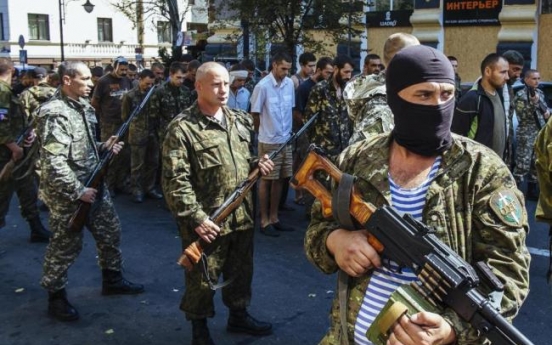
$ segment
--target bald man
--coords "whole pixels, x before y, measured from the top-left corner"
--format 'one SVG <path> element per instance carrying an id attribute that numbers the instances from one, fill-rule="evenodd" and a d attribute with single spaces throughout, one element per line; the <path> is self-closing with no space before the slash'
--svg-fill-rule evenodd
<path id="1" fill-rule="evenodd" d="M 246 333 L 259 336 L 271 334 L 273 325 L 257 320 L 249 315 L 246 308 L 250 304 L 253 269 L 253 207 L 251 195 L 247 196 L 239 207 L 227 217 L 225 223 L 217 225 L 209 218 L 209 214 L 222 204 L 240 182 L 246 179 L 252 168 L 258 167 L 264 176 L 273 169 L 273 162 L 265 155 L 261 160 L 254 160 L 250 153 L 250 131 L 254 123 L 249 114 L 241 110 L 230 108 L 226 105 L 229 93 L 229 75 L 226 69 L 217 63 L 209 62 L 198 68 L 196 78 L 197 102 L 179 115 L 169 124 L 163 147 L 163 167 L 162 186 L 170 209 L 178 224 L 184 249 L 199 237 L 208 243 L 215 241 L 207 260 L 210 277 L 216 283 L 222 273 L 225 280 L 233 279 L 232 283 L 222 288 L 223 302 L 230 310 L 226 331 Z M 192 344 L 214 344 L 208 329 L 206 319 L 214 316 L 213 293 L 199 268 L 185 273 L 186 288 L 180 307 L 192 324 Z"/>

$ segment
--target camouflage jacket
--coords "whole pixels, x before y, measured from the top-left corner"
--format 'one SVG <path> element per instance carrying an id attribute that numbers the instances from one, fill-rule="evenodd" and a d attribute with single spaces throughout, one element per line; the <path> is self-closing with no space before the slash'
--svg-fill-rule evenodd
<path id="1" fill-rule="evenodd" d="M 26 89 L 20 94 L 19 98 L 23 106 L 23 108 L 28 119 L 29 119 L 38 108 L 42 104 L 49 100 L 54 94 L 57 89 L 50 86 L 50 85 L 44 82 Z"/>
<path id="2" fill-rule="evenodd" d="M 94 129 L 97 122 L 94 109 L 88 102 L 82 98 L 78 101 L 71 99 L 60 93 L 42 106 L 37 114 L 37 133 L 41 142 L 41 156 L 42 176 L 40 186 L 40 193 L 49 207 L 59 209 L 70 207 L 77 207 L 75 201 L 81 197 L 84 191 L 86 181 L 99 161 L 99 151 L 100 143 L 96 142 Z"/>
<path id="3" fill-rule="evenodd" d="M 150 103 L 151 118 L 155 121 L 155 125 L 158 130 L 160 140 L 163 140 L 165 132 L 170 121 L 192 104 L 191 92 L 185 86 L 177 87 L 173 86 L 169 81 L 165 82 L 155 90 Z"/>
<path id="4" fill-rule="evenodd" d="M 133 119 L 130 124 L 128 132 L 128 140 L 130 145 L 141 145 L 147 143 L 148 136 L 152 134 L 157 135 L 154 124 L 151 118 L 151 112 L 150 108 L 151 106 L 152 98 L 151 96 L 147 103 L 141 111 Z M 147 93 L 148 92 L 141 92 L 138 86 L 137 86 L 123 96 L 122 105 L 122 120 L 126 121 L 130 115 L 142 102 Z"/>
<path id="5" fill-rule="evenodd" d="M 344 99 L 346 100 L 349 116 L 353 124 L 353 132 L 350 140 L 350 144 L 360 141 L 377 134 L 388 133 L 394 128 L 394 118 L 390 108 L 387 104 L 385 81 L 385 73 L 383 72 L 377 75 L 362 76 L 355 79 L 346 86 L 344 92 Z"/>
<path id="6" fill-rule="evenodd" d="M 529 270 L 530 256 L 525 241 L 528 230 L 528 222 L 522 194 L 516 189 L 516 185 L 506 165 L 489 149 L 466 138 L 454 135 L 453 147 L 443 154 L 441 165 L 427 192 L 422 218 L 425 224 L 435 228 L 436 236 L 468 262 L 473 264 L 479 260 L 487 263 L 505 286 L 504 296 L 501 302 L 501 314 L 511 320 L 517 313 L 529 290 Z M 356 176 L 355 188 L 362 195 L 364 200 L 378 207 L 391 204 L 388 170 L 390 137 L 387 133 L 350 146 L 339 158 L 339 168 L 343 171 Z M 331 231 L 340 227 L 333 219 L 323 219 L 320 204 L 316 201 L 305 239 L 305 249 L 309 260 L 324 272 L 330 274 L 339 268 L 326 246 L 326 240 Z M 353 344 L 355 322 L 371 275 L 365 275 L 357 278 L 349 277 L 347 320 L 348 318 L 348 337 Z M 458 344 L 484 344 L 472 327 L 449 309 L 445 309 L 443 316 L 454 326 Z M 331 313 L 332 324 L 322 344 L 337 344 L 341 330 L 337 295 Z M 506 207 L 511 207 L 510 212 L 506 212 Z"/>
<path id="7" fill-rule="evenodd" d="M 336 90 L 333 83 L 323 80 L 315 85 L 311 90 L 304 113 L 305 121 L 308 121 L 314 114 L 318 112 L 318 116 L 313 126 L 310 127 L 308 133 L 310 142 L 322 147 L 328 154 L 333 159 L 345 149 L 349 145 L 352 129 L 352 125 L 349 119 L 345 102 L 343 98 L 338 98 Z"/>
<path id="8" fill-rule="evenodd" d="M 250 155 L 249 146 L 252 123 L 251 117 L 243 111 L 223 107 L 223 112 L 227 122 L 226 129 L 213 119 L 202 114 L 196 103 L 171 121 L 163 145 L 162 163 L 163 167 L 162 184 L 167 203 L 178 224 L 184 244 L 188 244 L 198 238 L 194 230 L 233 192 L 237 185 L 247 177 L 250 171 Z M 225 221 L 221 229 L 221 236 L 235 230 L 249 230 L 253 228 L 251 194 L 244 201 Z"/>
<path id="9" fill-rule="evenodd" d="M 529 99 L 527 88 L 525 87 L 518 92 L 513 100 L 516 114 L 518 119 L 517 136 L 523 135 L 530 137 L 535 137 L 541 128 L 543 128 L 546 122 L 544 115 L 547 109 L 544 93 L 540 89 L 536 89 L 536 93 L 540 96 L 537 104 L 533 104 Z M 539 125 L 535 122 L 537 117 Z"/>
<path id="10" fill-rule="evenodd" d="M 0 161 L 5 161 L 9 160 L 11 156 L 11 152 L 4 144 L 16 141 L 18 136 L 22 133 L 27 125 L 27 121 L 20 102 L 18 98 L 13 95 L 11 87 L 6 83 L 0 80 Z"/>
<path id="11" fill-rule="evenodd" d="M 258 82 L 259 81 L 255 78 L 251 78 L 244 84 L 244 88 L 246 89 L 252 94 L 255 87 Z"/>
<path id="12" fill-rule="evenodd" d="M 552 139 L 552 122 L 550 119 L 538 134 L 534 147 L 535 153 L 535 166 L 537 174 L 539 188 L 540 192 L 536 210 L 536 217 L 537 221 L 548 223 L 552 225 Z"/>

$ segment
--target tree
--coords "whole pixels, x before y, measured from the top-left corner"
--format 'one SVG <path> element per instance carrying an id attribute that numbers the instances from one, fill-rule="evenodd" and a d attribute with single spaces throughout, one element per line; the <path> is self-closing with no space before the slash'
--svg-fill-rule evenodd
<path id="1" fill-rule="evenodd" d="M 218 13 L 219 17 L 247 23 L 250 33 L 261 39 L 268 36 L 272 42 L 280 42 L 284 45 L 285 49 L 292 57 L 294 64 L 296 59 L 296 46 L 301 45 L 307 50 L 314 52 L 325 52 L 326 42 L 315 39 L 313 32 L 322 30 L 335 44 L 341 41 L 350 33 L 352 38 L 359 35 L 363 32 L 354 28 L 361 23 L 362 8 L 363 2 L 351 0 L 353 2 L 330 0 L 221 0 Z"/>
<path id="2" fill-rule="evenodd" d="M 111 4 L 134 23 L 134 27 L 138 29 L 138 40 L 141 47 L 143 43 L 144 22 L 151 21 L 157 29 L 156 20 L 160 18 L 166 19 L 170 28 L 172 39 L 172 46 L 170 55 L 165 48 L 161 48 L 159 53 L 166 65 L 170 65 L 170 62 L 180 60 L 182 56 L 182 47 L 176 44 L 177 37 L 182 30 L 182 26 L 185 16 L 191 5 L 188 0 L 111 0 Z"/>

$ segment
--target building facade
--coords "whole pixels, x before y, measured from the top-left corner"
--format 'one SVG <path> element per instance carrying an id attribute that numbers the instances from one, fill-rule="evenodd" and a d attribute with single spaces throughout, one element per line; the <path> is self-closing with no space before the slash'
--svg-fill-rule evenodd
<path id="1" fill-rule="evenodd" d="M 138 61 L 142 66 L 147 66 L 158 57 L 159 48 L 164 47 L 170 48 L 174 39 L 168 20 L 161 16 L 144 13 L 141 20 L 133 21 L 113 6 L 113 0 L 0 0 L 0 50 L 4 56 L 10 56 L 16 63 L 20 61 L 20 37 L 24 38 L 27 64 L 55 68 L 62 59 L 62 53 L 66 60 L 81 60 L 92 66 L 109 64 L 116 56 L 124 56 L 130 61 Z M 207 22 L 206 0 L 186 1 L 176 0 L 181 12 L 186 11 L 182 27 L 183 33 L 190 27 L 206 26 Z M 85 9 L 85 5 L 95 5 L 89 14 Z M 192 44 L 186 40 L 181 40 L 182 44 Z M 61 43 L 63 39 L 63 51 Z"/>

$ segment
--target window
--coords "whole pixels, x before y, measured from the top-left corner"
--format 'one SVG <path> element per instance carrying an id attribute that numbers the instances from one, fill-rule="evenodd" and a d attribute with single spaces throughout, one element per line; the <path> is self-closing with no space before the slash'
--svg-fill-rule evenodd
<path id="1" fill-rule="evenodd" d="M 547 14 L 552 13 L 552 0 L 543 0 L 541 3 L 541 13 L 543 14 Z"/>
<path id="2" fill-rule="evenodd" d="M 166 42 L 170 43 L 173 41 L 172 36 L 172 30 L 169 22 L 167 21 L 158 21 L 157 23 L 157 27 L 158 43 L 166 43 Z"/>
<path id="3" fill-rule="evenodd" d="M 371 2 L 375 2 L 375 9 L 371 9 L 377 11 L 402 10 L 413 10 L 414 8 L 414 1 L 412 0 L 376 0 Z"/>
<path id="4" fill-rule="evenodd" d="M 4 28 L 3 13 L 0 13 L 0 40 L 4 40 L 5 39 L 4 36 Z"/>
<path id="5" fill-rule="evenodd" d="M 112 29 L 112 19 L 110 18 L 98 18 L 98 41 L 101 42 L 113 42 Z"/>
<path id="6" fill-rule="evenodd" d="M 28 14 L 29 36 L 29 40 L 50 40 L 49 25 L 49 16 L 41 14 Z"/>

